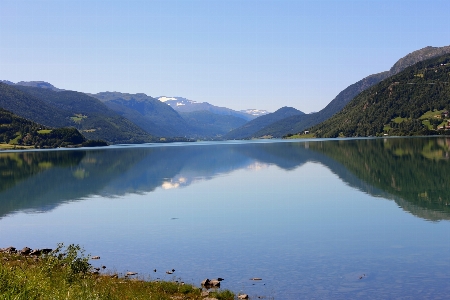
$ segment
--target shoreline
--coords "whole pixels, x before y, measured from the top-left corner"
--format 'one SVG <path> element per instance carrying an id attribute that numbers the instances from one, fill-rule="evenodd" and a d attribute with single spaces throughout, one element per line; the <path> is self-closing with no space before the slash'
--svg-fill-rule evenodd
<path id="1" fill-rule="evenodd" d="M 17 299 L 37 298 L 42 299 L 81 299 L 96 295 L 98 299 L 122 299 L 126 298 L 139 299 L 146 299 L 155 297 L 159 299 L 192 299 L 215 300 L 249 299 L 247 294 L 236 295 L 228 290 L 220 290 L 220 282 L 225 279 L 221 278 L 203 280 L 200 285 L 188 284 L 180 280 L 147 280 L 140 278 L 138 273 L 134 272 L 119 273 L 109 271 L 106 266 L 94 267 L 90 261 L 101 260 L 100 256 L 84 255 L 84 250 L 78 245 L 70 245 L 66 247 L 62 244 L 58 244 L 57 248 L 33 249 L 26 247 L 20 250 L 14 247 L 0 248 L 0 280 L 2 284 L 0 288 L 0 295 L 4 297 L 8 296 Z M 172 269 L 166 274 L 172 274 L 176 271 Z M 53 297 L 55 293 L 62 297 Z"/>

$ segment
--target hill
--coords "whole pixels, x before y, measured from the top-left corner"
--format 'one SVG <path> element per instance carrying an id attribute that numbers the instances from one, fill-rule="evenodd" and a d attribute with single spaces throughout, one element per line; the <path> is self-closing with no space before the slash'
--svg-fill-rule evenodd
<path id="1" fill-rule="evenodd" d="M 419 135 L 449 133 L 450 85 L 450 53 L 418 63 L 364 91 L 347 104 L 343 110 L 324 122 L 311 128 L 310 131 L 318 137 L 336 137 L 341 136 L 345 137 L 362 136 L 401 135 Z"/>
<path id="2" fill-rule="evenodd" d="M 27 146 L 38 148 L 48 148 L 65 147 L 86 144 L 93 144 L 93 140 L 88 142 L 84 136 L 75 128 L 62 128 L 52 129 L 28 120 L 20 117 L 10 112 L 0 108 L 0 143 L 10 145 L 9 147 L 3 145 L 2 148 L 6 148 Z M 106 145 L 104 142 L 100 145 Z"/>
<path id="3" fill-rule="evenodd" d="M 233 130 L 223 137 L 226 139 L 243 139 L 255 136 L 254 134 L 269 125 L 277 121 L 287 118 L 291 116 L 302 116 L 306 114 L 294 108 L 290 107 L 282 107 L 276 111 L 259 117 L 247 123 L 240 127 Z"/>
<path id="4" fill-rule="evenodd" d="M 49 83 L 44 81 L 31 81 L 25 82 L 27 81 L 21 81 L 16 83 L 10 82 L 12 81 L 1 80 L 0 82 L 7 83 L 5 84 L 12 85 L 27 86 L 34 87 L 50 89 L 56 91 L 63 91 L 63 89 L 56 88 L 56 87 Z"/>
<path id="5" fill-rule="evenodd" d="M 408 67 L 418 62 L 445 54 L 450 52 L 450 46 L 440 47 L 433 47 L 429 46 L 413 52 L 400 59 L 392 66 L 390 70 L 376 74 L 371 75 L 351 85 L 342 91 L 323 109 L 316 113 L 294 116 L 281 120 L 270 125 L 253 134 L 254 137 L 269 135 L 276 137 L 280 137 L 289 133 L 297 133 L 322 122 L 326 120 L 341 110 L 351 100 L 360 93 L 385 79 L 398 73 Z"/>
<path id="6" fill-rule="evenodd" d="M 72 91 L 58 91 L 48 88 L 43 88 L 30 86 L 16 85 L 12 86 L 0 83 L 0 107 L 10 111 L 20 116 L 44 125 L 54 127 L 64 127 L 71 126 L 75 127 L 79 130 L 89 139 L 97 140 L 99 139 L 104 140 L 110 143 L 139 143 L 156 141 L 156 138 L 152 136 L 125 118 L 120 116 L 98 100 L 85 94 Z"/>

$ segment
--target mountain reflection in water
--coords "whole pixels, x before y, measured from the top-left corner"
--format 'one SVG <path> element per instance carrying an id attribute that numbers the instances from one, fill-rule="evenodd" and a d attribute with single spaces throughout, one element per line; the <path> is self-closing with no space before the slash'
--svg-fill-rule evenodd
<path id="1" fill-rule="evenodd" d="M 181 188 L 199 181 L 208 180 L 241 169 L 256 171 L 275 165 L 287 171 L 296 169 L 308 162 L 317 162 L 327 167 L 348 185 L 371 195 L 393 200 L 406 211 L 426 220 L 436 221 L 449 219 L 450 205 L 450 163 L 449 159 L 450 139 L 435 137 L 431 138 L 408 138 L 321 140 L 278 142 L 211 143 L 202 145 L 188 144 L 184 146 L 148 146 L 114 147 L 93 150 L 13 152 L 0 153 L 0 217 L 19 211 L 47 211 L 64 202 L 78 200 L 95 195 L 114 197 L 134 193 L 138 194 L 151 192 L 158 188 L 167 189 Z"/>

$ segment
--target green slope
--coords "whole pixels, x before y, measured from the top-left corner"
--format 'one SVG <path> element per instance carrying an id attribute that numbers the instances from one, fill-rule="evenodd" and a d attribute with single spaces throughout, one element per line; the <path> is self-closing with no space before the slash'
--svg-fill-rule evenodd
<path id="1" fill-rule="evenodd" d="M 37 148 L 52 148 L 79 145 L 87 141 L 76 128 L 62 128 L 52 129 L 20 117 L 10 112 L 0 108 L 0 143 L 18 146 L 31 146 Z"/>
<path id="2" fill-rule="evenodd" d="M 83 135 L 90 139 L 100 139 L 105 140 L 110 143 L 139 143 L 156 141 L 155 137 L 152 136 L 137 126 L 127 119 L 119 115 L 105 105 L 100 101 L 83 93 L 71 91 L 55 91 L 51 89 L 26 86 L 16 85 L 8 88 L 10 89 L 20 90 L 21 93 L 17 93 L 5 101 L 1 103 L 2 107 L 9 109 L 20 116 L 23 116 L 35 121 L 45 118 L 46 122 L 41 123 L 55 127 L 74 126 L 83 133 Z M 9 108 L 10 103 L 20 103 L 22 106 L 13 109 Z M 22 97 L 15 97 L 17 95 Z"/>
<path id="3" fill-rule="evenodd" d="M 62 110 L 40 99 L 18 89 L 14 86 L 11 86 L 0 82 L 0 107 L 4 109 L 12 112 L 17 115 L 47 126 L 57 127 L 70 126 L 71 124 L 70 117 L 70 113 Z"/>
<path id="4" fill-rule="evenodd" d="M 447 117 L 442 113 L 450 108 L 450 53 L 440 57 L 420 62 L 385 80 L 358 95 L 341 111 L 326 121 L 310 129 L 317 137 L 360 136 L 379 136 L 384 134 L 395 135 L 416 135 L 445 133 L 445 130 L 438 130 L 439 124 L 445 128 Z"/>
<path id="5" fill-rule="evenodd" d="M 305 115 L 294 116 L 281 120 L 270 125 L 255 133 L 253 136 L 258 136 L 271 135 L 275 137 L 280 137 L 288 133 L 297 133 L 322 122 L 329 118 L 338 112 L 351 100 L 360 93 L 385 79 L 398 73 L 408 67 L 418 62 L 440 56 L 450 52 L 450 46 L 440 47 L 431 47 L 429 46 L 413 52 L 400 59 L 394 64 L 390 70 L 376 74 L 371 75 L 351 85 L 338 94 L 324 109 L 316 113 Z"/>

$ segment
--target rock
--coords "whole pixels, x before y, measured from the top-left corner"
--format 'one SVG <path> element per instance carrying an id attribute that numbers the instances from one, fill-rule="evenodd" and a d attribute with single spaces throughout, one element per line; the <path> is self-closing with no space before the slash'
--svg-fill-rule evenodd
<path id="1" fill-rule="evenodd" d="M 205 297 L 209 296 L 210 291 L 209 293 L 209 291 L 204 291 L 201 293 L 201 297 Z"/>
<path id="2" fill-rule="evenodd" d="M 208 289 L 211 288 L 219 288 L 220 286 L 220 281 L 216 279 L 211 279 L 213 280 L 207 279 L 206 279 L 201 282 L 201 284 L 202 286 Z"/>
<path id="3" fill-rule="evenodd" d="M 32 249 L 28 247 L 24 247 L 21 251 L 21 254 L 24 255 L 29 255 L 31 253 Z"/>
<path id="4" fill-rule="evenodd" d="M 202 281 L 201 284 L 202 286 L 206 286 L 209 285 L 210 280 L 208 279 L 206 279 Z"/>
<path id="5" fill-rule="evenodd" d="M 41 251 L 43 254 L 47 254 L 53 251 L 52 249 L 48 248 L 43 248 L 45 249 L 41 249 Z"/>
<path id="6" fill-rule="evenodd" d="M 216 280 L 210 280 L 209 285 L 212 287 L 220 287 L 220 281 Z"/>
<path id="7" fill-rule="evenodd" d="M 246 294 L 242 294 L 238 296 L 238 299 L 249 299 L 249 296 Z"/>
<path id="8" fill-rule="evenodd" d="M 91 257 L 91 259 L 95 260 L 100 259 L 100 256 L 95 256 Z"/>
<path id="9" fill-rule="evenodd" d="M 30 255 L 35 256 L 40 256 L 42 253 L 43 252 L 39 249 L 33 249 L 35 250 L 31 251 Z"/>
<path id="10" fill-rule="evenodd" d="M 12 253 L 16 253 L 16 248 L 11 246 L 7 248 L 3 248 L 2 247 L 1 252 L 12 254 Z"/>

